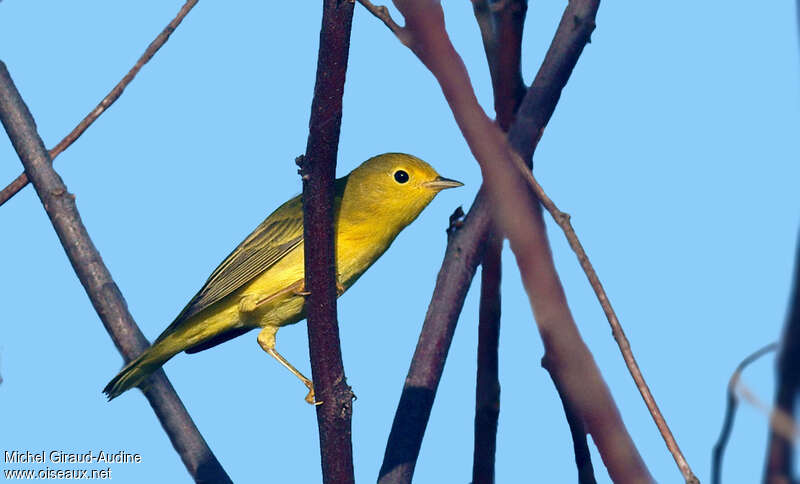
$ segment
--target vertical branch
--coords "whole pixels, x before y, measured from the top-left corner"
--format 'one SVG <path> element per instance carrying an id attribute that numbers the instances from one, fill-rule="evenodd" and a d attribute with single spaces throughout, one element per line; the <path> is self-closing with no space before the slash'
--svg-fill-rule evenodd
<path id="1" fill-rule="evenodd" d="M 800 240 L 798 240 L 793 287 L 788 315 L 780 345 L 780 350 L 777 362 L 777 385 L 775 399 L 775 410 L 794 418 L 797 397 L 800 390 Z M 770 426 L 764 483 L 773 484 L 794 482 L 793 477 L 793 466 L 794 444 L 783 435 L 775 431 L 774 427 Z"/>
<path id="2" fill-rule="evenodd" d="M 663 419 L 639 371 L 626 340 L 586 256 L 575 243 L 576 237 L 530 174 L 526 171 L 519 156 L 509 147 L 503 134 L 488 118 L 478 103 L 464 65 L 451 43 L 444 27 L 444 17 L 440 2 L 433 0 L 424 1 L 394 0 L 405 19 L 405 27 L 397 34 L 436 77 L 458 125 L 481 168 L 486 188 L 501 226 L 511 242 L 546 349 L 544 366 L 564 382 L 570 383 L 569 393 L 599 448 L 613 480 L 624 482 L 652 482 L 651 477 L 628 433 L 607 387 L 590 353 L 581 340 L 567 305 L 565 296 L 552 260 L 541 212 L 534 196 L 539 197 L 566 233 L 607 315 L 626 363 L 668 447 L 687 482 L 697 482 Z M 576 0 L 569 3 L 559 28 L 577 34 L 574 52 L 566 52 L 577 59 L 593 30 L 598 1 Z M 388 26 L 386 9 L 373 9 Z M 533 146 L 540 136 L 538 131 L 528 144 Z M 591 385 L 593 392 L 586 392 L 586 385 Z M 555 94 L 560 96 L 560 87 L 556 86 Z M 587 399 L 585 393 L 593 393 L 593 398 Z"/>
<path id="3" fill-rule="evenodd" d="M 48 215 L 74 269 L 101 320 L 127 363 L 147 348 L 149 344 L 134 321 L 120 292 L 88 234 L 81 220 L 72 195 L 52 167 L 52 161 L 37 132 L 35 122 L 19 94 L 4 64 L 0 61 L 0 118 Z M 148 381 L 144 393 L 188 471 L 197 482 L 216 482 L 227 483 L 231 481 L 199 432 L 162 370 L 158 370 Z"/>
<path id="4" fill-rule="evenodd" d="M 558 393 L 562 404 L 570 431 L 573 443 L 573 449 L 576 466 L 578 473 L 578 484 L 596 484 L 593 465 L 587 439 L 587 430 L 581 417 L 578 409 L 575 408 L 568 394 L 563 388 L 561 382 L 550 373 L 551 378 Z"/>
<path id="5" fill-rule="evenodd" d="M 497 123 L 504 132 L 508 131 L 514 119 L 514 115 L 527 90 L 521 74 L 521 44 L 527 8 L 527 0 L 509 0 L 491 2 L 487 0 L 473 0 L 473 9 L 480 28 L 492 82 Z"/>
<path id="6" fill-rule="evenodd" d="M 500 392 L 498 356 L 501 304 L 500 288 L 501 284 L 501 264 L 502 238 L 493 233 L 487 242 L 481 263 L 482 268 L 478 334 L 475 419 L 472 484 L 490 484 L 494 482 L 495 470 L 496 436 L 500 407 Z"/>
<path id="7" fill-rule="evenodd" d="M 463 224 L 452 219 L 446 253 L 438 275 L 433 293 L 393 421 L 378 479 L 379 484 L 410 483 L 412 478 L 426 428 L 460 312 L 482 254 L 490 220 L 490 215 L 480 191 Z"/>
<path id="8" fill-rule="evenodd" d="M 473 484 L 494 483 L 497 427 L 500 407 L 500 391 L 498 358 L 501 299 L 500 295 L 502 238 L 496 227 L 492 227 L 482 261 L 477 360 L 475 427 L 473 461 Z M 527 0 L 512 0 L 500 3 L 491 3 L 487 0 L 473 0 L 473 7 L 482 37 L 493 88 L 496 121 L 504 132 L 508 130 L 514 119 L 514 114 L 526 92 L 521 72 L 521 47 Z"/>
<path id="9" fill-rule="evenodd" d="M 333 224 L 334 184 L 337 154 L 342 115 L 342 102 L 348 58 L 353 9 L 353 3 L 337 0 L 323 0 L 323 10 L 315 87 L 311 110 L 309 135 L 305 155 L 299 159 L 303 183 L 305 286 L 309 293 L 306 304 L 311 365 L 317 400 L 322 402 L 317 408 L 323 483 L 354 483 L 351 432 L 352 404 L 353 394 L 346 382 L 342 361 L 336 307 L 336 273 Z"/>
<path id="10" fill-rule="evenodd" d="M 380 483 L 410 482 L 419 452 L 438 383 L 459 314 L 483 249 L 483 242 L 488 236 L 490 215 L 485 190 L 480 189 L 459 231 L 448 240 L 448 245 L 396 414 L 388 441 L 379 479 Z M 509 131 L 509 143 L 520 153 L 528 153 L 528 163 L 553 112 L 561 92 L 577 62 L 579 55 L 587 41 L 600 0 L 579 1 L 577 7 L 570 2 L 562 18 L 588 18 L 591 22 L 581 22 L 577 25 L 562 21 L 532 85 L 527 91 Z M 406 31 L 392 20 L 385 8 L 376 6 L 368 0 L 358 1 L 385 24 L 403 44 L 410 47 L 412 40 Z M 488 13 L 478 19 L 484 39 L 488 32 Z M 423 391 L 413 391 L 410 382 L 426 381 L 430 383 Z"/>

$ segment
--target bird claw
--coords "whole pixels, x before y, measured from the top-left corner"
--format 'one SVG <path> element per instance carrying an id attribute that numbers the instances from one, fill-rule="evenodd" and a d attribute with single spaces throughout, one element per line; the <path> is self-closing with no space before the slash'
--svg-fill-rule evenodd
<path id="1" fill-rule="evenodd" d="M 312 405 L 317 406 L 321 405 L 324 402 L 320 401 L 316 401 L 315 398 L 315 394 L 313 386 L 313 384 L 309 383 L 305 385 L 309 388 L 309 391 L 305 398 L 306 402 Z"/>

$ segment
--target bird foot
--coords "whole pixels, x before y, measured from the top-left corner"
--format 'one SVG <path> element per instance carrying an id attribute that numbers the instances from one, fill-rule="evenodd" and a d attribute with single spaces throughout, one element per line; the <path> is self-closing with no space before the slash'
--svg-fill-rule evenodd
<path id="1" fill-rule="evenodd" d="M 316 406 L 322 405 L 323 401 L 316 401 L 315 398 L 315 394 L 313 386 L 313 383 L 309 382 L 305 383 L 309 391 L 305 398 L 305 401 L 310 404 Z"/>

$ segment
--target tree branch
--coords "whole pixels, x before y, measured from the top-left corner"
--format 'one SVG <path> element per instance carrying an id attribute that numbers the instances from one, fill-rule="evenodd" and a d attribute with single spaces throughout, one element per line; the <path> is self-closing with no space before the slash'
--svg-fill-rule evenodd
<path id="1" fill-rule="evenodd" d="M 443 262 L 438 274 L 434 290 L 394 418 L 378 480 L 379 484 L 410 483 L 412 478 L 422 441 L 459 315 L 472 279 L 482 255 L 490 221 L 490 213 L 480 190 L 468 215 L 462 223 L 455 217 L 451 218 L 448 243 Z"/>
<path id="2" fill-rule="evenodd" d="M 381 482 L 409 482 L 416 462 L 433 400 L 457 319 L 487 235 L 490 217 L 485 192 L 482 188 L 475 199 L 461 229 L 450 239 L 407 380 L 412 381 L 422 379 L 421 374 L 438 371 L 437 375 L 429 380 L 436 382 L 424 392 L 418 392 L 416 402 L 410 394 L 412 386 L 406 384 L 395 417 L 381 471 Z M 528 90 L 518 112 L 533 113 L 540 109 L 541 115 L 536 116 L 528 115 L 516 118 L 510 129 L 509 142 L 519 153 L 528 153 L 529 164 L 542 133 L 554 110 L 559 97 L 578 58 L 574 53 L 582 50 L 588 39 L 584 22 L 576 27 L 562 21 L 532 85 Z M 581 3 L 580 8 L 589 11 L 593 20 L 599 2 Z M 372 12 L 375 7 L 367 0 L 358 0 Z M 431 358 L 432 348 L 444 348 L 435 355 L 442 361 Z M 574 14 L 574 9 L 568 7 L 564 15 Z M 420 420 L 418 416 L 425 416 L 425 420 Z M 527 133 L 537 133 L 533 137 Z"/>
<path id="3" fill-rule="evenodd" d="M 351 431 L 353 393 L 346 382 L 342 361 L 336 310 L 336 267 L 334 245 L 334 184 L 337 154 L 342 115 L 342 105 L 354 4 L 337 0 L 324 0 L 315 89 L 311 108 L 310 127 L 305 156 L 299 160 L 303 184 L 305 286 L 310 293 L 305 306 L 307 317 L 311 365 L 317 400 L 323 403 L 316 407 L 319 432 L 323 483 L 354 483 Z"/>
<path id="4" fill-rule="evenodd" d="M 176 16 L 151 43 L 136 63 L 124 77 L 76 127 L 53 148 L 49 152 L 50 159 L 53 160 L 79 138 L 92 123 L 109 107 L 120 97 L 124 90 L 142 68 L 166 42 L 174 31 L 193 7 L 197 4 L 198 0 L 187 0 Z M 28 175 L 24 172 L 13 181 L 0 191 L 0 206 L 6 202 L 29 183 Z"/>
<path id="5" fill-rule="evenodd" d="M 567 306 L 563 291 L 552 263 L 540 213 L 534 200 L 520 205 L 519 200 L 531 199 L 528 184 L 534 188 L 538 186 L 530 173 L 523 169 L 525 180 L 515 176 L 524 165 L 517 155 L 510 149 L 499 129 L 491 123 L 477 102 L 465 66 L 451 44 L 444 28 L 444 17 L 439 3 L 433 0 L 412 2 L 407 0 L 395 0 L 406 21 L 403 33 L 411 40 L 406 43 L 436 77 L 473 154 L 481 167 L 485 184 L 501 226 L 511 242 L 546 347 L 578 350 L 583 357 L 575 358 L 574 353 L 563 351 L 545 356 L 545 367 L 563 377 L 582 374 L 584 382 L 595 382 L 594 388 L 604 397 L 605 405 L 597 406 L 597 397 L 589 401 L 581 397 L 586 389 L 573 385 L 570 394 L 575 400 L 589 431 L 594 437 L 613 479 L 628 482 L 652 480 L 622 422 L 616 407 L 588 350 L 580 340 Z M 603 306 L 630 371 L 667 444 L 687 482 L 698 482 L 679 450 L 639 371 L 623 333 L 591 266 L 567 223 L 556 217 L 567 235 Z M 566 25 L 582 34 L 583 41 L 574 55 L 579 54 L 593 29 L 598 2 L 587 1 L 570 1 L 558 30 Z M 543 197 L 542 201 L 555 217 L 554 206 Z M 543 262 L 548 275 L 540 275 Z M 538 139 L 542 132 L 529 134 Z M 565 330 L 550 332 L 557 328 L 570 328 Z M 576 361 L 565 361 L 567 355 Z M 570 339 L 564 337 L 573 331 Z M 539 187 L 537 195 L 543 194 Z"/>
<path id="6" fill-rule="evenodd" d="M 479 313 L 476 390 L 476 400 L 472 484 L 494 484 L 495 470 L 496 437 L 500 406 L 500 392 L 498 354 L 501 307 L 501 255 L 503 238 L 492 231 L 481 260 L 481 291 Z"/>
<path id="7" fill-rule="evenodd" d="M 475 427 L 473 461 L 473 484 L 493 483 L 495 474 L 496 437 L 500 406 L 500 387 L 498 371 L 498 355 L 501 306 L 501 267 L 502 237 L 493 226 L 482 260 L 477 360 Z M 473 9 L 480 29 L 492 81 L 496 119 L 502 130 L 507 132 L 514 118 L 514 113 L 522 100 L 526 91 L 521 74 L 521 46 L 527 0 L 511 0 L 490 5 L 488 0 L 473 0 Z M 504 47 L 498 50 L 498 44 Z"/>
<path id="8" fill-rule="evenodd" d="M 790 419 L 794 419 L 797 396 L 800 391 L 800 240 L 798 240 L 793 287 L 788 315 L 781 341 L 777 364 L 777 385 L 774 404 L 775 410 L 786 414 Z M 793 465 L 794 443 L 770 426 L 764 483 L 773 484 L 794 482 L 793 477 Z"/>
<path id="9" fill-rule="evenodd" d="M 727 390 L 726 409 L 722 427 L 718 439 L 713 448 L 712 453 L 711 478 L 712 484 L 721 484 L 722 459 L 733 427 L 736 411 L 738 407 L 738 399 L 736 395 L 736 389 L 742 373 L 749 365 L 764 355 L 777 349 L 778 343 L 771 343 L 759 349 L 742 360 L 737 366 L 729 380 Z"/>
<path id="10" fill-rule="evenodd" d="M 528 0 L 506 0 L 499 2 L 489 2 L 489 0 L 472 0 L 474 13 L 480 28 L 493 86 L 496 121 L 504 132 L 508 131 L 514 119 L 515 113 L 527 90 L 521 74 L 521 44 Z"/>
<path id="11" fill-rule="evenodd" d="M 0 118 L 28 174 L 76 273 L 106 329 L 126 362 L 130 361 L 146 349 L 149 344 L 134 321 L 120 292 L 88 234 L 80 218 L 72 195 L 52 167 L 52 162 L 36 129 L 35 122 L 19 94 L 4 64 L 0 61 Z M 162 370 L 158 370 L 148 381 L 143 392 L 189 472 L 197 482 L 232 482 L 229 478 L 199 432 Z"/>

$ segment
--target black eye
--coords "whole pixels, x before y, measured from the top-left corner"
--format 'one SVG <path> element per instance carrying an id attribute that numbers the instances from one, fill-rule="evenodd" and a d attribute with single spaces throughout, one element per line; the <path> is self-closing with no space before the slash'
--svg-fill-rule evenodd
<path id="1" fill-rule="evenodd" d="M 397 170 L 394 174 L 394 178 L 397 182 L 402 184 L 407 182 L 409 180 L 409 176 L 407 172 L 403 170 Z"/>

